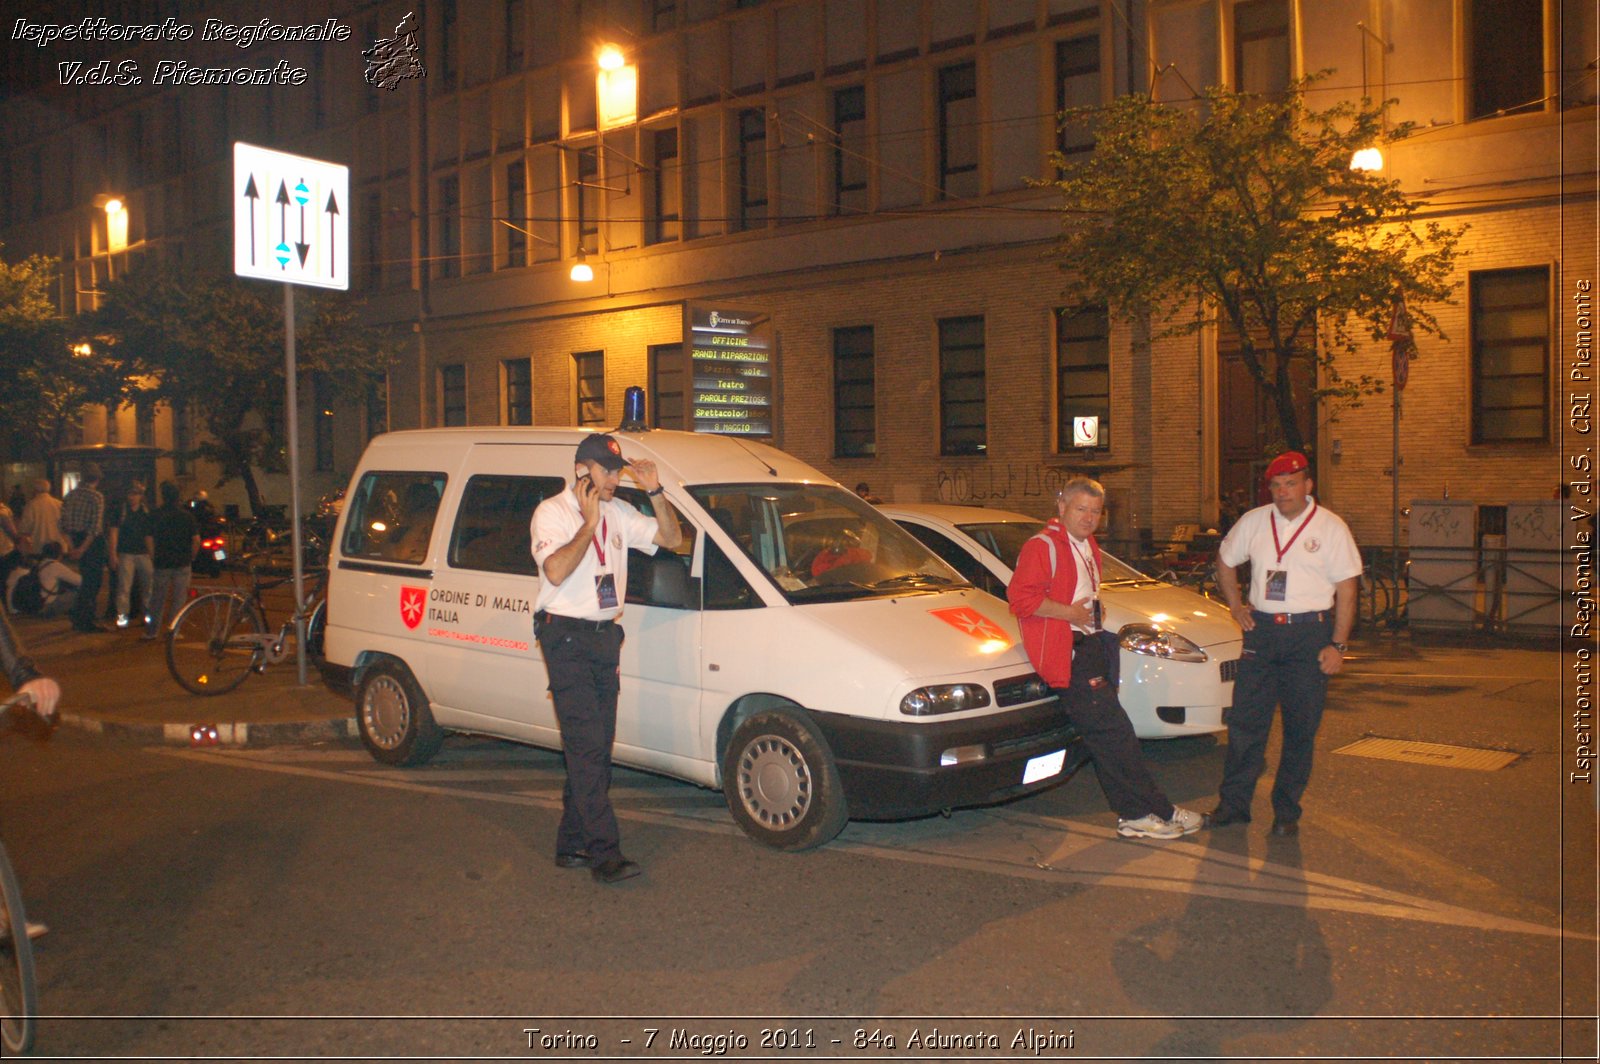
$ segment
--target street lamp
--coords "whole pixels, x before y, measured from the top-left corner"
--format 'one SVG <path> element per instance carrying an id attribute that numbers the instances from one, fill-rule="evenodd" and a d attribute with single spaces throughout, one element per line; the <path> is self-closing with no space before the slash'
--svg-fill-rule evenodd
<path id="1" fill-rule="evenodd" d="M 578 251 L 576 260 L 571 268 L 569 276 L 573 282 L 591 282 L 594 278 L 594 272 L 592 267 L 587 263 L 585 251 L 580 247 Z"/>

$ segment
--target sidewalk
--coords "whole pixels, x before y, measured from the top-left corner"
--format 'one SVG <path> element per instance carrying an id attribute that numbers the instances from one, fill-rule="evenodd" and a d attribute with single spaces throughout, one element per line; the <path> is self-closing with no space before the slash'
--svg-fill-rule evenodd
<path id="1" fill-rule="evenodd" d="M 64 619 L 46 621 L 12 617 L 13 624 L 40 671 L 55 678 L 62 686 L 61 726 L 82 729 L 108 738 L 145 743 L 212 745 L 205 729 L 197 742 L 194 728 L 215 727 L 217 745 L 264 745 L 314 742 L 356 736 L 352 701 L 328 690 L 314 666 L 308 668 L 308 686 L 299 687 L 293 658 L 250 677 L 233 692 L 213 697 L 196 696 L 181 688 L 167 671 L 163 641 L 142 642 L 136 628 L 108 634 L 79 633 Z"/>

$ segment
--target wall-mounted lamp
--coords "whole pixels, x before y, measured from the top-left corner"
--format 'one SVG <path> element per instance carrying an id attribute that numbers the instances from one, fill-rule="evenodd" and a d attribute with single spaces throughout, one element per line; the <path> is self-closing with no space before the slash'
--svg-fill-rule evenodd
<path id="1" fill-rule="evenodd" d="M 1349 168 L 1354 171 L 1377 172 L 1382 171 L 1384 164 L 1383 156 L 1380 149 L 1375 146 L 1359 149 L 1353 154 Z"/>
<path id="2" fill-rule="evenodd" d="M 1370 98 L 1367 58 L 1366 38 L 1370 37 L 1381 46 L 1385 54 L 1393 51 L 1393 45 L 1375 32 L 1362 21 L 1357 21 L 1356 25 L 1362 36 L 1362 68 L 1363 100 Z M 1359 149 L 1353 154 L 1350 165 L 1351 171 L 1370 172 L 1381 172 L 1385 163 L 1381 151 L 1376 145 Z M 1380 82 L 1382 95 L 1386 96 L 1386 68 L 1380 67 L 1385 72 Z M 1387 124 L 1385 117 L 1385 129 Z"/>
<path id="3" fill-rule="evenodd" d="M 594 273 L 593 269 L 586 260 L 586 253 L 580 247 L 575 262 L 571 268 L 569 276 L 572 281 L 583 283 L 594 281 Z"/>

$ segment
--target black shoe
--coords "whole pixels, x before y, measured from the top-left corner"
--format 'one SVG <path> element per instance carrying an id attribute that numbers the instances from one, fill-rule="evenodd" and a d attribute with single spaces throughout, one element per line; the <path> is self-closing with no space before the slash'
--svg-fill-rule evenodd
<path id="1" fill-rule="evenodd" d="M 1216 809 L 1204 816 L 1204 825 L 1207 829 L 1238 824 L 1245 824 L 1250 822 L 1251 818 L 1247 812 L 1243 812 L 1224 806 L 1219 805 Z"/>
<path id="2" fill-rule="evenodd" d="M 584 868 L 593 867 L 593 858 L 586 852 L 580 851 L 573 853 L 557 853 L 554 860 L 557 867 L 565 869 Z"/>
<path id="3" fill-rule="evenodd" d="M 1275 819 L 1271 827 L 1270 832 L 1273 836 L 1290 837 L 1297 836 L 1299 829 L 1297 820 L 1289 820 Z"/>
<path id="4" fill-rule="evenodd" d="M 643 872 L 641 866 L 620 856 L 602 861 L 592 866 L 591 873 L 596 882 L 612 884 L 638 876 Z"/>

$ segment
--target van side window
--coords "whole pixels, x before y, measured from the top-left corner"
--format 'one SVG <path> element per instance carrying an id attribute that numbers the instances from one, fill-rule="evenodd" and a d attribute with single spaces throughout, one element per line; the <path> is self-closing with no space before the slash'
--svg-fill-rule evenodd
<path id="1" fill-rule="evenodd" d="M 451 567 L 532 576 L 538 573 L 532 554 L 530 525 L 533 512 L 540 502 L 563 491 L 566 483 L 559 477 L 536 477 L 499 474 L 479 474 L 467 481 L 452 533 L 448 557 Z"/>
<path id="2" fill-rule="evenodd" d="M 434 524 L 447 479 L 445 473 L 406 471 L 373 471 L 364 475 L 347 504 L 350 510 L 340 551 L 348 557 L 421 565 L 426 560 Z"/>
<path id="3" fill-rule="evenodd" d="M 763 605 L 757 595 L 714 540 L 707 536 L 705 541 L 703 591 L 703 602 L 705 610 L 731 610 L 757 608 Z"/>
<path id="4" fill-rule="evenodd" d="M 679 514 L 679 523 L 684 539 L 673 553 L 659 548 L 654 554 L 632 549 L 629 556 L 629 572 L 626 601 L 630 603 L 680 609 L 696 609 L 700 607 L 699 597 L 688 577 L 697 530 Z M 656 516 L 652 501 L 641 489 L 620 486 L 615 497 L 649 517 Z"/>

